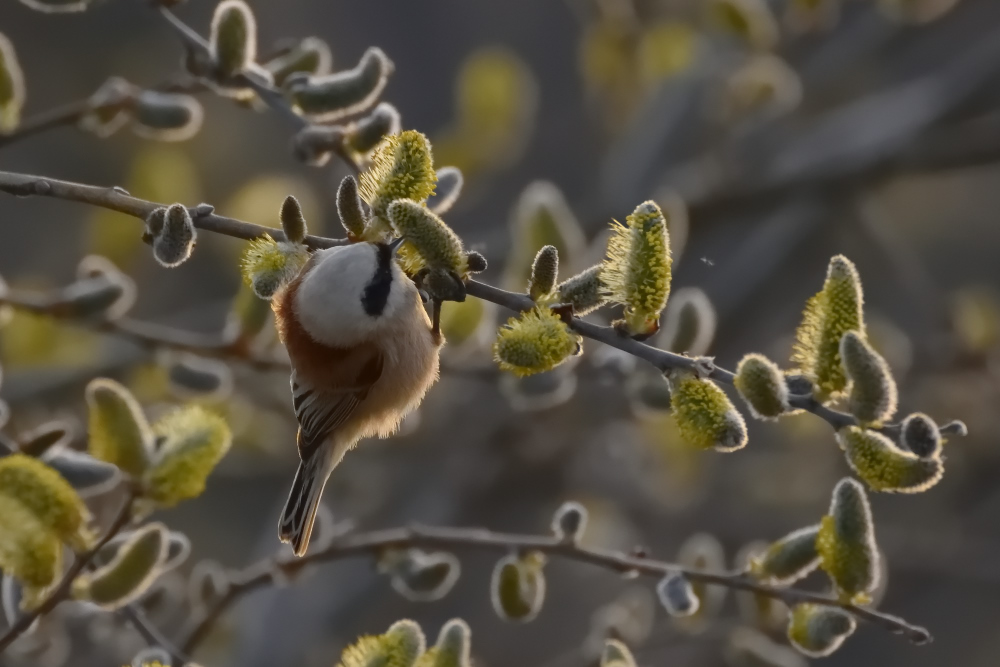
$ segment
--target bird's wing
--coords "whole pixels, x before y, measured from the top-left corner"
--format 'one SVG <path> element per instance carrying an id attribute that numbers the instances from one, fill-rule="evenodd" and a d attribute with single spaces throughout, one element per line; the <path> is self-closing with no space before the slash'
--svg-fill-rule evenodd
<path id="1" fill-rule="evenodd" d="M 335 369 L 329 369 L 328 376 L 337 378 L 338 386 L 318 389 L 302 378 L 300 374 L 293 371 L 291 378 L 293 405 L 299 426 L 297 442 L 300 458 L 305 462 L 333 431 L 350 417 L 381 375 L 383 366 L 383 356 L 376 350 L 359 364 L 355 358 L 349 367 L 346 363 L 342 373 L 337 373 Z"/>

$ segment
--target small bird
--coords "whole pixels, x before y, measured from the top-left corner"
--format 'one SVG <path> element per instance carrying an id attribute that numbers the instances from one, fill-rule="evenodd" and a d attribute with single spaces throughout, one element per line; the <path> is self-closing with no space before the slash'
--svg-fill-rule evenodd
<path id="1" fill-rule="evenodd" d="M 278 333 L 287 350 L 292 365 L 291 386 L 293 405 L 299 426 L 297 440 L 300 463 L 278 527 L 281 542 L 290 543 L 298 557 L 306 553 L 323 489 L 332 471 L 361 438 L 372 436 L 387 437 L 394 433 L 403 417 L 417 407 L 439 374 L 439 353 L 442 339 L 426 313 L 419 290 L 397 265 L 394 255 L 402 239 L 387 243 L 358 243 L 316 251 L 295 278 L 277 292 L 272 300 Z"/>

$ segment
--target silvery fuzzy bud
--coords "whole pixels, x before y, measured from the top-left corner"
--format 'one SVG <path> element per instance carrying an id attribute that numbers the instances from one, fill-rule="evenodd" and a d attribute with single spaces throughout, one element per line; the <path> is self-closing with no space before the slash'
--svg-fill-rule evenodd
<path id="1" fill-rule="evenodd" d="M 586 254 L 586 237 L 581 225 L 569 205 L 563 193 L 555 184 L 544 181 L 535 181 L 528 185 L 522 192 L 511 214 L 510 229 L 512 240 L 511 257 L 506 261 L 504 281 L 510 289 L 521 289 L 530 276 L 530 267 L 538 248 L 547 245 L 555 246 L 565 265 L 571 266 Z"/>
<path id="2" fill-rule="evenodd" d="M 79 119 L 78 126 L 100 138 L 108 138 L 127 124 L 132 115 L 132 109 L 141 90 L 123 78 L 115 76 L 108 79 L 91 95 L 87 102 L 87 112 Z"/>
<path id="3" fill-rule="evenodd" d="M 160 566 L 168 557 L 168 531 L 162 523 L 157 522 L 148 524 L 136 530 L 118 546 L 116 555 L 110 562 L 94 571 L 77 578 L 73 584 L 73 595 L 76 599 L 85 600 L 108 610 L 118 609 L 134 601 L 148 589 L 160 572 Z"/>
<path id="4" fill-rule="evenodd" d="M 326 75 L 332 67 L 332 56 L 329 46 L 321 39 L 314 37 L 306 37 L 285 52 L 264 63 L 264 67 L 271 75 L 275 86 L 282 87 L 289 77 L 296 74 L 303 73 L 310 75 Z"/>
<path id="5" fill-rule="evenodd" d="M 840 354 L 846 375 L 850 383 L 849 411 L 863 424 L 881 423 L 891 419 L 897 408 L 897 388 L 891 372 L 883 357 L 876 352 L 861 335 L 854 331 L 849 331 L 842 337 L 840 345 Z"/>
<path id="6" fill-rule="evenodd" d="M 363 55 L 357 66 L 352 69 L 323 76 L 307 77 L 293 77 L 286 82 L 286 88 L 296 108 L 304 115 L 314 120 L 325 122 L 331 122 L 362 111 L 370 106 L 380 95 L 394 69 L 394 65 L 380 48 L 370 47 Z"/>
<path id="7" fill-rule="evenodd" d="M 121 478 L 121 471 L 114 465 L 98 460 L 86 453 L 62 447 L 52 447 L 41 458 L 44 462 L 58 472 L 82 498 L 86 499 L 109 491 L 117 485 Z"/>
<path id="8" fill-rule="evenodd" d="M 554 535 L 560 540 L 574 544 L 578 543 L 585 531 L 588 517 L 588 510 L 578 502 L 569 501 L 562 504 L 557 510 L 552 519 L 551 528 Z"/>
<path id="9" fill-rule="evenodd" d="M 224 77 L 231 77 L 248 69 L 256 61 L 257 39 L 257 27 L 253 12 L 243 0 L 223 0 L 215 9 L 211 27 L 210 46 L 212 57 L 216 70 Z"/>
<path id="10" fill-rule="evenodd" d="M 19 125 L 21 112 L 25 98 L 25 88 L 23 74 L 13 45 L 5 35 L 0 34 L 0 134 L 13 131 Z"/>
<path id="11" fill-rule="evenodd" d="M 189 95 L 146 90 L 138 95 L 133 106 L 133 131 L 140 137 L 162 141 L 183 141 L 191 138 L 200 130 L 204 114 L 202 105 L 198 100 Z"/>
<path id="12" fill-rule="evenodd" d="M 696 287 L 684 287 L 673 293 L 664 312 L 662 330 L 657 336 L 657 344 L 667 350 L 692 356 L 700 356 L 707 353 L 715 336 L 717 319 L 714 307 L 703 290 Z"/>
<path id="13" fill-rule="evenodd" d="M 99 255 L 90 255 L 83 257 L 77 266 L 76 276 L 80 280 L 102 278 L 121 286 L 122 296 L 105 311 L 105 316 L 109 319 L 116 319 L 126 314 L 135 303 L 137 296 L 137 289 L 134 281 L 107 258 Z"/>
<path id="14" fill-rule="evenodd" d="M 615 639 L 606 639 L 604 649 L 601 654 L 600 667 L 636 667 L 636 662 L 630 649 L 622 642 Z"/>
<path id="15" fill-rule="evenodd" d="M 297 199 L 290 194 L 284 201 L 280 210 L 280 221 L 287 241 L 291 243 L 299 244 L 304 241 L 308 233 L 307 224 L 302 211 L 301 206 Z"/>
<path id="16" fill-rule="evenodd" d="M 815 544 L 820 557 L 820 567 L 829 575 L 842 599 L 863 604 L 877 585 L 879 569 L 878 561 L 880 556 L 875 542 L 873 518 L 864 488 L 856 481 L 850 478 L 840 480 L 834 490 L 829 512 L 821 521 Z"/>
<path id="17" fill-rule="evenodd" d="M 900 435 L 901 443 L 904 447 L 917 456 L 924 459 L 935 458 L 940 455 L 942 444 L 942 438 L 939 428 L 932 418 L 922 413 L 914 413 L 905 418 L 902 423 Z"/>
<path id="18" fill-rule="evenodd" d="M 856 622 L 853 616 L 840 609 L 804 603 L 796 606 L 791 610 L 787 634 L 792 645 L 804 655 L 815 658 L 828 656 L 838 649 L 842 644 L 855 630 Z"/>
<path id="19" fill-rule="evenodd" d="M 400 133 L 401 127 L 401 117 L 395 106 L 387 102 L 381 102 L 369 113 L 351 124 L 345 131 L 344 141 L 349 148 L 359 154 L 366 155 L 376 148 L 387 136 Z"/>
<path id="20" fill-rule="evenodd" d="M 232 374 L 228 365 L 223 361 L 201 357 L 190 353 L 181 353 L 168 356 L 166 361 L 167 373 L 170 388 L 174 394 L 182 398 L 218 399 L 229 395 L 232 388 Z"/>
<path id="21" fill-rule="evenodd" d="M 471 666 L 470 657 L 471 630 L 464 620 L 457 618 L 449 621 L 442 627 L 435 645 L 429 649 L 418 661 L 418 667 L 467 667 Z"/>
<path id="22" fill-rule="evenodd" d="M 545 560 L 542 554 L 534 552 L 521 557 L 510 555 L 499 560 L 494 568 L 491 585 L 491 596 L 494 610 L 502 620 L 525 623 L 534 619 L 541 610 L 545 598 L 546 586 L 543 568 Z"/>
<path id="23" fill-rule="evenodd" d="M 816 548 L 816 539 L 821 526 L 815 525 L 796 530 L 774 542 L 759 554 L 750 558 L 748 566 L 749 572 L 757 579 L 773 585 L 789 585 L 807 575 L 819 566 L 820 558 Z"/>
<path id="24" fill-rule="evenodd" d="M 190 257 L 196 242 L 197 233 L 192 219 L 187 207 L 181 204 L 172 204 L 166 211 L 161 230 L 153 239 L 153 255 L 160 264 L 167 268 L 177 267 Z"/>
<path id="25" fill-rule="evenodd" d="M 558 277 L 559 259 L 557 250 L 554 246 L 548 245 L 541 248 L 536 255 L 532 264 L 531 275 L 528 288 L 528 293 L 531 298 L 536 301 L 550 294 L 554 290 Z"/>
<path id="26" fill-rule="evenodd" d="M 748 354 L 738 363 L 734 384 L 755 417 L 766 420 L 776 418 L 789 411 L 788 396 L 788 388 L 784 374 L 772 361 L 759 354 Z"/>
<path id="27" fill-rule="evenodd" d="M 122 303 L 128 307 L 128 301 L 135 295 L 126 293 L 126 284 L 103 275 L 79 280 L 67 286 L 55 294 L 50 301 L 49 306 L 52 312 L 62 317 L 85 320 L 102 319 L 112 319 L 109 313 L 122 311 Z"/>
<path id="28" fill-rule="evenodd" d="M 337 149 L 343 148 L 345 137 L 345 128 L 338 125 L 329 126 L 312 124 L 301 129 L 294 136 L 292 142 L 292 149 L 296 158 L 308 166 L 319 167 L 326 165 Z"/>
<path id="29" fill-rule="evenodd" d="M 460 196 L 464 183 L 464 178 L 460 169 L 456 167 L 443 167 L 436 170 L 437 180 L 437 186 L 434 193 L 427 201 L 428 206 L 435 214 L 442 215 L 451 209 Z"/>
<path id="30" fill-rule="evenodd" d="M 348 175 L 344 177 L 337 191 L 337 209 L 342 225 L 352 238 L 361 238 L 367 224 L 367 217 L 364 211 L 358 192 L 358 184 L 353 176 Z"/>
<path id="31" fill-rule="evenodd" d="M 422 602 L 436 601 L 448 594 L 460 577 L 461 569 L 460 562 L 455 555 L 447 552 L 436 552 L 430 553 L 417 549 L 409 549 L 402 553 L 391 555 L 384 569 L 391 573 L 391 584 L 394 590 L 408 600 Z"/>
<path id="32" fill-rule="evenodd" d="M 577 316 L 585 315 L 607 303 L 606 287 L 602 279 L 603 265 L 596 265 L 568 279 L 557 286 L 559 301 L 573 306 L 573 313 Z"/>
<path id="33" fill-rule="evenodd" d="M 666 576 L 658 583 L 656 589 L 659 600 L 668 613 L 674 617 L 683 617 L 690 616 L 697 612 L 701 602 L 695 594 L 690 581 L 683 574 L 673 573 Z"/>

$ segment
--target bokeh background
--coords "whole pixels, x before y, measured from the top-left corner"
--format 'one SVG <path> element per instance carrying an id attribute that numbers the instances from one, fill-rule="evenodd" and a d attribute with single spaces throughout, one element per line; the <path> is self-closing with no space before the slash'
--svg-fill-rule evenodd
<path id="1" fill-rule="evenodd" d="M 675 287 L 701 287 L 715 306 L 719 328 L 708 351 L 727 368 L 752 349 L 785 360 L 803 302 L 820 287 L 829 256 L 842 252 L 857 263 L 864 282 L 871 334 L 901 383 L 902 413 L 920 409 L 940 420 L 964 419 L 972 435 L 947 444 L 947 471 L 942 483 L 920 496 L 872 496 L 878 539 L 890 568 L 882 609 L 931 628 L 935 642 L 921 648 L 866 624 L 827 665 L 993 666 L 1000 647 L 1000 457 L 995 443 L 1000 429 L 1000 228 L 995 215 L 1000 199 L 1000 4 L 993 0 L 770 2 L 781 35 L 747 44 L 707 25 L 699 0 L 255 2 L 262 50 L 283 38 L 316 35 L 331 44 L 336 68 L 351 67 L 370 44 L 382 47 L 397 66 L 383 98 L 399 107 L 404 125 L 430 135 L 439 165 L 458 165 L 466 174 L 466 190 L 446 220 L 490 261 L 487 282 L 522 289 L 518 258 L 540 246 L 519 200 L 553 192 L 532 182 L 549 180 L 564 196 L 574 228 L 563 270 L 586 267 L 600 256 L 606 224 L 647 198 L 683 197 L 689 224 L 674 227 Z M 677 439 L 652 380 L 636 363 L 588 341 L 581 361 L 529 384 L 501 377 L 490 361 L 489 342 L 506 313 L 472 307 L 457 314 L 441 380 L 400 436 L 364 444 L 336 471 L 324 499 L 335 521 L 352 520 L 360 530 L 421 523 L 544 533 L 558 504 L 575 498 L 591 510 L 590 544 L 626 549 L 642 544 L 656 557 L 672 560 L 689 537 L 705 532 L 718 540 L 730 565 L 742 546 L 815 521 L 826 510 L 832 486 L 849 471 L 826 424 L 808 415 L 750 427 L 750 445 L 734 455 L 692 451 Z M 442 601 L 423 605 L 402 599 L 364 559 L 334 563 L 245 599 L 226 616 L 196 657 L 207 667 L 330 666 L 351 639 L 411 616 L 431 633 L 457 615 L 471 623 L 477 665 L 594 665 L 594 648 L 608 631 L 627 638 L 641 665 L 744 666 L 732 639 L 751 624 L 731 595 L 713 620 L 695 627 L 674 624 L 652 602 L 651 582 L 630 581 L 583 564 L 551 562 L 547 602 L 537 621 L 524 626 L 504 623 L 492 611 L 487 584 L 495 555 L 462 552 L 462 579 Z M 172 145 L 121 134 L 105 141 L 69 126 L 2 148 L 0 168 L 128 189 L 155 201 L 211 202 L 223 214 L 274 226 L 285 194 L 300 197 L 313 233 L 341 236 L 333 199 L 344 165 L 313 168 L 298 163 L 289 150 L 290 128 L 275 114 L 253 113 L 205 96 L 205 126 L 194 139 Z M 132 316 L 194 331 L 217 333 L 245 300 L 237 263 L 243 242 L 203 233 L 192 261 L 168 272 L 153 261 L 133 219 L 65 202 L 0 197 L 0 274 L 15 287 L 45 289 L 70 283 L 82 256 L 108 256 L 140 286 Z M 194 542 L 189 564 L 165 579 L 149 614 L 169 633 L 185 620 L 185 575 L 202 559 L 238 568 L 279 551 L 274 527 L 297 461 L 286 375 L 232 363 L 232 393 L 202 399 L 225 411 L 237 439 L 203 496 L 161 516 Z M 141 1 L 109 0 L 80 15 L 42 15 L 12 1 L 0 5 L 0 30 L 14 42 L 27 77 L 27 116 L 87 96 L 113 73 L 148 86 L 176 78 L 182 53 L 175 37 Z M 77 420 L 77 447 L 86 443 L 81 407 L 85 382 L 105 374 L 129 384 L 153 415 L 184 398 L 166 378 L 164 353 L 42 319 L 19 315 L 0 333 L 1 397 L 12 406 L 12 436 L 55 417 Z M 84 623 L 67 611 L 48 636 L 55 646 L 1 663 L 101 667 L 130 661 L 140 639 L 111 616 Z M 177 12 L 206 33 L 214 3 L 192 0 Z M 809 4 L 839 5 L 839 16 L 808 13 Z M 733 78 L 749 65 L 764 67 L 761 77 Z"/>

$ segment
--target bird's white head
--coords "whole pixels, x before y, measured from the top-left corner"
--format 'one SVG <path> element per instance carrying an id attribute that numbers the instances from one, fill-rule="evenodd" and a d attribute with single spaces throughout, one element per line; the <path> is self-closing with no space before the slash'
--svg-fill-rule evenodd
<path id="1" fill-rule="evenodd" d="M 295 295 L 294 309 L 302 327 L 317 342 L 334 347 L 349 347 L 367 340 L 419 303 L 419 295 L 414 284 L 400 269 L 395 261 L 395 246 L 383 243 L 356 243 L 317 251 Z"/>

